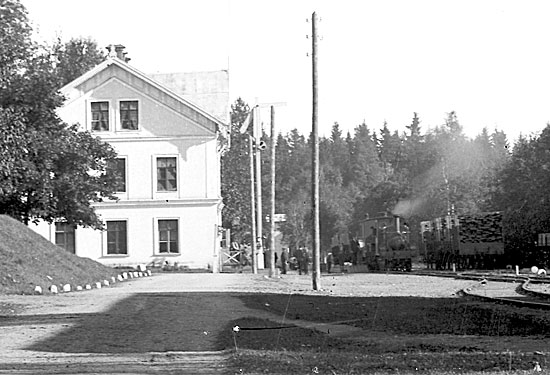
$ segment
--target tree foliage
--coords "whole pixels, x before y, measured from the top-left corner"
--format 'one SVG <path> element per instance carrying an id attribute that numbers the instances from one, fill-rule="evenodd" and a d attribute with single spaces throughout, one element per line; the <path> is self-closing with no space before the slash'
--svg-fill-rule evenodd
<path id="1" fill-rule="evenodd" d="M 505 213 L 504 222 L 508 243 L 512 251 L 516 252 L 526 248 L 530 248 L 537 240 L 537 234 L 550 232 L 550 195 L 547 190 L 550 183 L 550 123 L 538 136 L 534 136 L 528 139 L 522 138 L 515 144 L 513 153 L 510 158 L 510 162 L 496 175 L 498 183 L 495 198 L 496 204 L 500 205 Z"/>
<path id="2" fill-rule="evenodd" d="M 500 180 L 504 178 L 501 172 L 508 164 L 510 156 L 506 134 L 497 130 L 491 133 L 486 128 L 474 139 L 466 138 L 456 112 L 449 112 L 440 125 L 423 134 L 419 115 L 414 113 L 411 122 L 403 133 L 392 131 L 386 122 L 377 133 L 363 123 L 355 127 L 353 134 L 343 134 L 338 123 L 333 124 L 329 138 L 320 138 L 320 206 L 321 248 L 327 250 L 331 245 L 331 237 L 338 233 L 357 230 L 357 224 L 366 214 L 375 215 L 383 211 L 387 211 L 404 216 L 413 230 L 421 221 L 445 214 L 452 209 L 462 214 L 502 209 L 503 200 L 496 199 Z M 280 226 L 285 241 L 291 249 L 311 245 L 311 142 L 295 129 L 286 134 L 278 134 L 276 154 L 276 212 L 286 214 L 287 221 Z M 232 149 L 224 158 L 224 223 L 229 226 L 237 216 L 241 223 L 246 223 L 250 214 L 248 172 L 249 164 L 247 149 L 242 142 L 241 134 L 232 136 Z M 264 206 L 267 210 L 269 200 L 269 153 L 265 151 L 262 164 L 264 190 Z M 233 106 L 234 130 L 240 125 L 248 108 L 241 99 Z"/>
<path id="3" fill-rule="evenodd" d="M 60 80 L 60 87 L 63 86 L 77 78 L 85 72 L 91 69 L 100 63 L 105 59 L 105 54 L 97 47 L 97 42 L 89 38 L 71 38 L 68 42 L 64 42 L 60 39 L 57 40 L 52 49 L 55 60 L 55 69 L 56 75 Z"/>
<path id="4" fill-rule="evenodd" d="M 222 221 L 225 228 L 231 229 L 233 237 L 240 241 L 251 241 L 252 226 L 251 219 L 250 168 L 249 140 L 248 133 L 242 134 L 239 132 L 241 126 L 250 110 L 250 108 L 240 97 L 231 107 L 231 123 L 230 146 L 229 150 L 222 156 L 221 163 L 221 176 L 222 182 L 221 189 L 224 205 L 222 213 Z"/>
<path id="5" fill-rule="evenodd" d="M 0 8 L 0 18 L 5 26 L 0 33 L 0 44 L 6 51 L 0 59 L 0 71 L 4 73 L 0 79 L 0 132 L 1 136 L 0 153 L 0 213 L 9 215 L 25 223 L 42 219 L 50 222 L 57 219 L 85 226 L 102 227 L 90 203 L 113 197 L 117 178 L 107 172 L 107 166 L 116 156 L 113 149 L 88 133 L 78 132 L 76 126 L 69 126 L 60 120 L 55 111 L 63 104 L 64 99 L 58 92 L 63 79 L 60 75 L 62 69 L 56 64 L 55 53 L 43 46 L 33 43 L 30 38 L 31 29 L 26 16 L 26 11 L 19 1 L 2 0 Z"/>

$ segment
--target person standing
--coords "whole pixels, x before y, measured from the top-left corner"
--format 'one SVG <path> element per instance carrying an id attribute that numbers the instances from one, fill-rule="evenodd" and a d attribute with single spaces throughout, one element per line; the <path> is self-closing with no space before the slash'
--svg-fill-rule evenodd
<path id="1" fill-rule="evenodd" d="M 332 266 L 333 262 L 333 256 L 332 252 L 329 252 L 326 259 L 327 268 L 327 272 L 330 273 L 331 273 Z"/>
<path id="2" fill-rule="evenodd" d="M 303 259 L 302 260 L 303 272 L 306 276 L 308 273 L 308 271 L 310 258 L 307 247 L 306 249 L 305 247 L 302 251 L 303 256 L 302 254 Z"/>
<path id="3" fill-rule="evenodd" d="M 302 248 L 298 248 L 296 256 L 298 269 L 299 275 L 301 275 L 303 270 L 303 266 L 304 258 L 303 250 Z"/>
<path id="4" fill-rule="evenodd" d="M 285 248 L 284 247 L 281 253 L 281 272 L 282 274 L 286 274 L 287 272 L 288 252 L 289 251 Z"/>

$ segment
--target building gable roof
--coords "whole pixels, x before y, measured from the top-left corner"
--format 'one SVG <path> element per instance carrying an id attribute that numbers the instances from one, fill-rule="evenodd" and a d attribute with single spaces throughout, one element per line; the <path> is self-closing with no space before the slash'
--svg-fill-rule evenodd
<path id="1" fill-rule="evenodd" d="M 101 85 L 110 79 L 114 77 L 122 78 L 125 82 L 138 90 L 142 93 L 163 104 L 205 129 L 214 133 L 218 131 L 224 135 L 228 126 L 223 121 L 209 113 L 195 104 L 175 93 L 125 62 L 116 57 L 110 57 L 92 69 L 61 88 L 61 92 L 67 99 L 67 104 L 89 91 Z"/>
<path id="2" fill-rule="evenodd" d="M 148 74 L 148 76 L 160 84 L 169 89 L 181 97 L 190 101 L 225 123 L 230 123 L 230 114 L 229 75 L 228 70 L 218 70 L 216 71 L 184 72 L 162 73 L 156 73 Z"/>

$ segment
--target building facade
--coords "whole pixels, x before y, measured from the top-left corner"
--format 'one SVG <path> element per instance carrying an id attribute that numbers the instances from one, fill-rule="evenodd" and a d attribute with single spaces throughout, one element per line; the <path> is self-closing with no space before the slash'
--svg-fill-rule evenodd
<path id="1" fill-rule="evenodd" d="M 190 269 L 208 269 L 216 273 L 219 268 L 219 229 L 222 209 L 220 172 L 220 156 L 227 126 L 225 122 L 130 66 L 124 59 L 111 55 L 104 62 L 67 85 L 61 90 L 67 100 L 59 112 L 60 118 L 70 124 L 78 123 L 81 129 L 89 131 L 111 145 L 119 153 L 115 169 L 124 178 L 117 190 L 118 200 L 94 204 L 96 212 L 105 223 L 105 231 L 86 228 L 75 228 L 62 222 L 49 224 L 41 222 L 33 228 L 48 239 L 76 255 L 90 258 L 106 265 L 121 266 L 142 264 L 151 265 L 171 264 Z"/>

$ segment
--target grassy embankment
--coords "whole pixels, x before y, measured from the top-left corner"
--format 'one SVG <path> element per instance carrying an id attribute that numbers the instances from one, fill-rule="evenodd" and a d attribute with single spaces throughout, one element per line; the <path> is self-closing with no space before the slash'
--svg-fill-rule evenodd
<path id="1" fill-rule="evenodd" d="M 78 284 L 82 286 L 107 279 L 118 275 L 120 271 L 103 265 L 97 262 L 71 254 L 50 242 L 21 223 L 5 215 L 0 215 L 0 294 L 32 294 L 36 286 L 41 286 L 45 292 L 51 284 L 59 286 L 70 284 L 74 289 Z"/>

